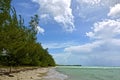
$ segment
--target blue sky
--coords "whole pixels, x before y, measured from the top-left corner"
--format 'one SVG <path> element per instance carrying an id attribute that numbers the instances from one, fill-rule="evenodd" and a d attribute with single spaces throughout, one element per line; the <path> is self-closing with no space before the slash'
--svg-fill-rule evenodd
<path id="1" fill-rule="evenodd" d="M 43 47 L 45 48 L 49 48 L 49 52 L 53 57 L 55 60 L 57 64 L 80 64 L 86 66 L 120 66 L 120 0 L 12 0 L 12 5 L 16 8 L 17 14 L 20 14 L 25 19 L 25 23 L 27 26 L 31 16 L 35 15 L 33 14 L 38 14 L 40 18 L 40 22 L 37 28 L 39 32 L 37 36 L 37 41 L 41 43 L 42 43 Z"/>

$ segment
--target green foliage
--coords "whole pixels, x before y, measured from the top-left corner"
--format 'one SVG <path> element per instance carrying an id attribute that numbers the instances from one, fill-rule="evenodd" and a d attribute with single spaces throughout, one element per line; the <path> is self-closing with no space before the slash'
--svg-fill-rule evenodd
<path id="1" fill-rule="evenodd" d="M 41 44 L 36 42 L 36 37 L 37 31 L 36 27 L 37 27 L 39 23 L 39 19 L 37 15 L 36 15 L 33 17 L 31 17 L 30 26 L 28 27 L 24 26 L 24 21 L 20 15 L 18 21 L 17 15 L 15 9 L 10 6 L 10 4 L 11 0 L 0 0 L 0 65 L 11 66 L 21 66 L 25 65 L 30 66 L 45 66 L 43 67 L 50 66 L 55 66 L 55 64 L 54 60 L 50 54 L 48 53 L 47 49 L 44 49 L 41 45 Z"/>
<path id="2" fill-rule="evenodd" d="M 6 23 L 4 22 L 8 19 L 10 14 L 9 14 L 11 6 L 10 8 L 10 6 L 11 0 L 0 0 L 0 26 L 4 23 Z"/>

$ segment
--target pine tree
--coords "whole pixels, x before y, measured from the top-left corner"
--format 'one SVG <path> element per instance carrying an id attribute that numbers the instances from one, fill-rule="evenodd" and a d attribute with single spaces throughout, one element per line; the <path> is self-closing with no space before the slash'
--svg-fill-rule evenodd
<path id="1" fill-rule="evenodd" d="M 36 41 L 37 39 L 36 34 L 37 36 L 37 27 L 39 23 L 39 20 L 38 15 L 36 15 L 33 17 L 31 17 L 30 25 L 31 26 L 27 27 L 24 25 L 24 21 L 20 15 L 18 20 L 15 8 L 10 6 L 11 0 L 0 0 L 0 65 L 11 66 L 21 66 L 25 65 L 34 66 L 55 66 L 55 64 L 54 60 L 50 54 L 49 54 L 47 50 L 42 48 L 41 44 Z"/>

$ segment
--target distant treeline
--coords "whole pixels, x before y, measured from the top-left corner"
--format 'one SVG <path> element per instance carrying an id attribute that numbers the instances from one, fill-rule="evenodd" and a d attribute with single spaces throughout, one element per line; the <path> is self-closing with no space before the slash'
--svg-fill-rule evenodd
<path id="1" fill-rule="evenodd" d="M 61 65 L 57 64 L 57 66 L 83 66 L 81 65 Z"/>
<path id="2" fill-rule="evenodd" d="M 37 36 L 37 31 L 36 26 L 38 26 L 39 22 L 39 20 L 38 15 L 33 16 L 30 21 L 29 26 L 25 26 L 24 23 L 24 19 L 20 16 L 20 14 L 18 18 L 17 15 L 15 8 L 11 6 L 11 0 L 0 0 L 0 65 L 5 66 L 41 66 L 45 67 L 50 66 L 55 66 L 55 62 L 51 55 L 48 53 L 48 49 L 44 49 L 41 44 L 36 41 L 37 39 L 36 34 Z"/>

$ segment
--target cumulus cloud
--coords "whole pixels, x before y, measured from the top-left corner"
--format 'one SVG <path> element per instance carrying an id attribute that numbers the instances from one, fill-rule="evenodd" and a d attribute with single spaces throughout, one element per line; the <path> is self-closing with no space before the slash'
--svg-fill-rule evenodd
<path id="1" fill-rule="evenodd" d="M 72 32 L 75 28 L 74 23 L 74 16 L 72 14 L 72 9 L 70 8 L 71 4 L 71 0 L 31 0 L 34 2 L 38 3 L 40 5 L 39 10 L 41 16 L 42 14 L 42 18 L 46 18 L 46 15 L 50 17 L 58 23 L 62 24 L 64 29 L 67 31 L 68 31 Z"/>
<path id="2" fill-rule="evenodd" d="M 64 49 L 64 54 L 54 54 L 54 58 L 57 60 L 58 64 L 61 58 L 60 56 L 64 57 L 63 61 L 63 65 L 64 64 L 73 64 L 71 63 L 84 65 L 99 66 L 118 66 L 120 65 L 119 61 L 120 63 L 120 55 L 119 57 L 120 53 L 119 54 L 120 50 L 120 43 L 119 45 L 120 41 L 120 21 L 118 20 L 103 20 L 103 21 L 95 23 L 93 27 L 92 26 L 92 31 L 85 34 L 89 37 L 95 40 L 92 40 L 94 41 L 81 45 L 79 45 L 79 44 L 75 46 L 69 46 L 65 48 Z M 65 61 L 66 59 L 66 62 L 64 62 Z M 66 56 L 68 57 L 65 57 Z"/>
<path id="3" fill-rule="evenodd" d="M 94 41 L 83 44 L 75 44 L 73 45 L 69 43 L 65 44 L 67 43 L 59 44 L 61 43 L 44 44 L 44 47 L 48 47 L 54 50 L 55 49 L 64 49 L 64 51 L 60 53 L 51 53 L 58 64 L 76 64 L 89 65 L 93 65 L 112 66 L 116 66 L 120 65 L 120 59 L 119 55 L 120 49 L 120 36 L 120 20 L 116 19 L 116 20 L 107 19 L 100 22 L 96 22 L 91 29 L 93 30 L 91 31 L 86 33 L 86 36 L 92 39 Z M 58 23 L 63 24 L 64 26 L 63 28 L 67 31 L 68 31 L 72 32 L 75 28 L 74 23 L 74 17 L 72 13 L 71 4 L 71 0 L 32 0 L 32 1 L 37 3 L 40 5 L 39 9 L 42 20 L 44 18 L 50 18 L 54 20 Z M 91 18 L 89 19 L 90 21 L 92 16 L 92 18 L 96 16 L 101 19 L 101 17 L 99 17 L 98 16 L 101 16 L 101 15 L 98 14 L 99 12 L 103 13 L 102 11 L 106 11 L 106 12 L 104 12 L 105 15 L 102 15 L 102 17 L 103 19 L 103 16 L 106 16 L 107 12 L 107 11 L 105 10 L 110 8 L 111 6 L 110 11 L 108 14 L 108 16 L 115 18 L 116 18 L 120 17 L 119 9 L 118 5 L 119 7 L 120 0 L 73 0 L 78 2 L 77 5 L 73 5 L 78 7 L 77 8 L 76 10 L 77 10 L 75 14 L 77 15 L 76 13 L 80 14 L 82 17 L 86 19 L 86 17 Z M 112 5 L 114 7 L 111 7 Z"/>
<path id="4" fill-rule="evenodd" d="M 103 20 L 105 21 L 95 23 L 94 26 L 93 28 L 92 26 L 93 31 L 91 32 L 86 33 L 87 36 L 91 38 L 98 39 L 108 39 L 116 37 L 120 35 L 120 21 L 118 20 Z"/>
<path id="5" fill-rule="evenodd" d="M 74 63 L 85 65 L 100 66 L 116 66 L 120 65 L 119 60 L 120 62 L 120 57 L 118 57 L 120 54 L 119 55 L 120 49 L 119 51 L 120 43 L 119 45 L 120 39 L 110 39 L 112 40 L 103 41 L 105 40 L 96 41 L 91 43 L 87 43 L 83 45 L 76 46 L 72 46 L 65 49 L 66 53 L 65 51 L 66 54 L 64 55 L 69 54 L 69 57 L 67 57 L 68 61 L 69 64 L 71 60 L 72 63 L 76 62 Z"/>
<path id="6" fill-rule="evenodd" d="M 116 5 L 110 8 L 110 13 L 109 11 L 108 16 L 112 17 L 113 18 L 120 18 L 120 4 L 116 4 Z"/>
<path id="7" fill-rule="evenodd" d="M 72 46 L 68 47 L 64 49 L 65 52 L 74 53 L 78 53 L 78 55 L 81 51 L 81 53 L 85 53 L 88 52 L 86 53 L 90 52 L 95 48 L 99 46 L 100 43 L 101 45 L 101 42 L 95 42 L 93 43 L 89 43 L 84 45 Z"/>

